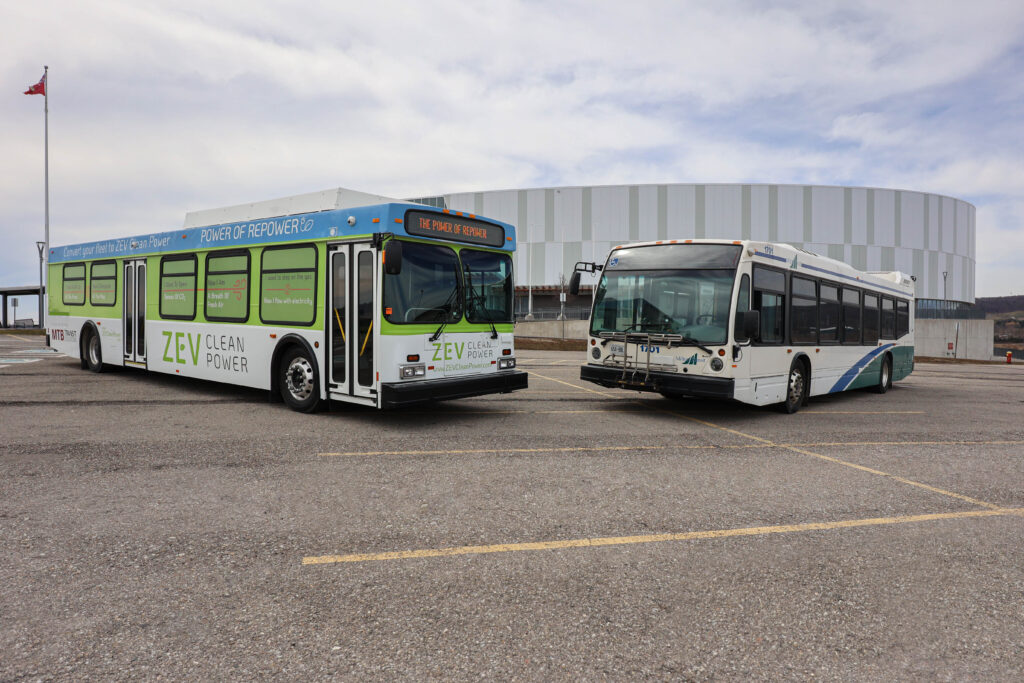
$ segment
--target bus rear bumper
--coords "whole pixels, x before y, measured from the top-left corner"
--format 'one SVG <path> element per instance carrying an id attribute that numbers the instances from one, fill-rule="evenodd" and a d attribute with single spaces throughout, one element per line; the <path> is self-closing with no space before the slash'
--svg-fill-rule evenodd
<path id="1" fill-rule="evenodd" d="M 447 400 L 499 393 L 505 393 L 528 388 L 528 373 L 520 371 L 501 371 L 494 374 L 467 378 L 449 378 L 425 381 L 400 383 L 385 383 L 381 385 L 381 408 L 392 408 L 432 401 Z"/>
<path id="2" fill-rule="evenodd" d="M 580 378 L 606 387 L 711 398 L 730 399 L 734 398 L 734 380 L 730 378 L 721 378 L 665 373 L 628 370 L 623 374 L 624 370 L 592 365 L 583 365 L 581 369 Z"/>

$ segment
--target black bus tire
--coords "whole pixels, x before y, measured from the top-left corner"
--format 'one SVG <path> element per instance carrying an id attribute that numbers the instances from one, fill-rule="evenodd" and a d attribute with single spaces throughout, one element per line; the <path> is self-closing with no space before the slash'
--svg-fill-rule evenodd
<path id="1" fill-rule="evenodd" d="M 786 397 L 780 406 L 784 413 L 791 414 L 797 412 L 805 400 L 808 390 L 808 374 L 806 366 L 803 361 L 796 359 L 792 364 L 786 382 Z"/>
<path id="2" fill-rule="evenodd" d="M 318 373 L 315 359 L 301 345 L 295 345 L 284 352 L 279 365 L 279 373 L 278 382 L 281 398 L 291 408 L 299 412 L 311 413 L 316 410 L 320 402 L 320 393 Z"/>
<path id="3" fill-rule="evenodd" d="M 892 387 L 892 359 L 888 354 L 883 358 L 880 371 L 879 382 L 875 389 L 876 393 L 883 394 L 887 392 Z"/>
<path id="4" fill-rule="evenodd" d="M 91 326 L 87 326 L 82 348 L 86 368 L 92 372 L 99 373 L 103 371 L 101 340 L 100 336 L 97 330 Z"/>

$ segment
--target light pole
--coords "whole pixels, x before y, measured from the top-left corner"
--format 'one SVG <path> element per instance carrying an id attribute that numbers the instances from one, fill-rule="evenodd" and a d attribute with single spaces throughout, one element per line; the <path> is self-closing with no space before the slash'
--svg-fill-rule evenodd
<path id="1" fill-rule="evenodd" d="M 532 245 L 528 245 L 527 254 L 528 259 L 527 261 L 528 297 L 528 312 L 525 319 L 531 321 L 534 319 L 532 307 L 533 302 L 532 281 Z"/>
<path id="2" fill-rule="evenodd" d="M 947 280 L 948 271 L 943 271 L 942 276 L 943 274 L 943 300 L 945 301 L 947 298 L 946 282 Z"/>
<path id="3" fill-rule="evenodd" d="M 41 329 L 45 328 L 44 321 L 44 304 L 43 281 L 43 258 L 46 245 L 46 241 L 37 241 L 36 244 L 39 257 L 39 285 L 38 308 L 38 324 Z"/>

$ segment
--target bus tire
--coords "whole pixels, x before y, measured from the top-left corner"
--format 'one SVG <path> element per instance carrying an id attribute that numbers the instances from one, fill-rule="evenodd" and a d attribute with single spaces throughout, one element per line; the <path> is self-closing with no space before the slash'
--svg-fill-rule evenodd
<path id="1" fill-rule="evenodd" d="M 279 365 L 279 376 L 278 383 L 282 399 L 291 408 L 299 412 L 311 413 L 316 410 L 320 402 L 320 394 L 318 374 L 315 359 L 301 345 L 293 345 L 284 352 Z"/>
<path id="2" fill-rule="evenodd" d="M 99 373 L 103 371 L 103 367 L 101 341 L 98 331 L 90 325 L 85 327 L 84 338 L 82 344 L 82 354 L 85 368 L 95 373 Z"/>
<path id="3" fill-rule="evenodd" d="M 795 359 L 792 364 L 786 382 L 786 399 L 781 403 L 781 408 L 785 413 L 790 414 L 797 412 L 805 402 L 806 397 L 808 390 L 808 374 L 807 367 L 801 359 Z"/>
<path id="4" fill-rule="evenodd" d="M 886 354 L 882 361 L 880 372 L 879 382 L 875 389 L 875 393 L 884 394 L 892 387 L 892 360 L 890 355 Z"/>

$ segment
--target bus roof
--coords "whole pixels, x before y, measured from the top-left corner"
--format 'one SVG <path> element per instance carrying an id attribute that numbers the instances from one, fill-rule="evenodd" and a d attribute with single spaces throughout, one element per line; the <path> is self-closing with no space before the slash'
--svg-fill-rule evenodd
<path id="1" fill-rule="evenodd" d="M 915 289 L 912 277 L 900 271 L 861 271 L 844 262 L 784 243 L 748 240 L 698 239 L 666 240 L 632 243 L 618 246 L 612 250 L 632 247 L 677 244 L 715 244 L 742 245 L 744 257 L 751 261 L 802 272 L 806 274 L 849 282 L 854 282 L 910 297 L 914 296 Z"/>
<path id="2" fill-rule="evenodd" d="M 492 246 L 454 239 L 450 242 L 512 252 L 516 245 L 515 227 L 503 222 L 473 215 L 340 189 L 238 206 L 187 213 L 183 229 L 50 248 L 49 263 L 56 263 L 92 259 L 118 258 L 223 248 L 353 237 L 382 233 L 409 235 L 405 228 L 404 217 L 411 210 L 451 215 L 451 217 L 482 220 L 502 227 L 505 240 L 502 246 Z M 374 201 L 368 205 L 359 203 L 366 199 Z"/>

